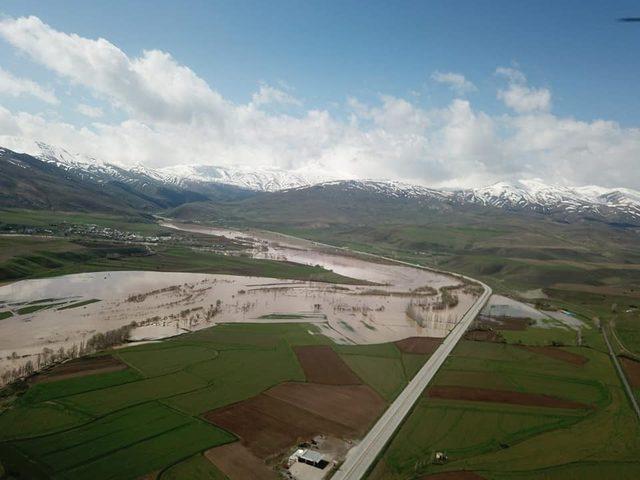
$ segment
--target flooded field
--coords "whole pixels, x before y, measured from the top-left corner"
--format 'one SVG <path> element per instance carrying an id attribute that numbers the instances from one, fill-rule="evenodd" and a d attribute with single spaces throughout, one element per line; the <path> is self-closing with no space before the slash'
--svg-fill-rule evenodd
<path id="1" fill-rule="evenodd" d="M 245 240 L 254 256 L 322 266 L 342 275 L 372 282 L 376 285 L 342 285 L 284 280 L 260 277 L 138 271 L 85 273 L 44 279 L 20 281 L 0 288 L 0 311 L 11 313 L 0 322 L 0 374 L 30 361 L 37 365 L 45 351 L 78 350 L 95 335 L 131 325 L 130 340 L 146 341 L 168 337 L 226 322 L 302 322 L 315 324 L 325 334 L 339 343 L 361 344 L 387 342 L 418 336 L 444 337 L 473 303 L 476 294 L 454 277 L 408 266 L 361 259 L 308 242 L 269 234 L 255 234 L 190 227 L 202 233 L 232 236 Z"/>
<path id="2" fill-rule="evenodd" d="M 503 317 L 531 319 L 535 321 L 532 326 L 543 328 L 548 328 L 559 327 L 567 329 L 578 330 L 582 328 L 590 329 L 587 324 L 568 312 L 560 310 L 556 311 L 546 310 L 538 310 L 533 305 L 500 295 L 492 295 L 481 314 L 489 317 L 498 318 Z"/>

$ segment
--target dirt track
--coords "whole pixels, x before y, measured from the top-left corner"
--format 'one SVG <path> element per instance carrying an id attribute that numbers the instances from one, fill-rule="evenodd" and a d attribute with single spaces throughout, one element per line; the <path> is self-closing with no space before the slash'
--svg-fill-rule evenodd
<path id="1" fill-rule="evenodd" d="M 557 360 L 576 365 L 583 365 L 588 362 L 588 357 L 564 350 L 558 347 L 546 346 L 522 346 L 520 347 L 532 352 L 546 356 Z"/>
<path id="2" fill-rule="evenodd" d="M 620 361 L 622 365 L 629 382 L 633 388 L 640 388 L 640 362 L 636 361 L 624 356 L 619 356 Z"/>
<path id="3" fill-rule="evenodd" d="M 472 401 L 499 403 L 528 406 L 535 406 L 553 408 L 578 409 L 589 408 L 589 405 L 578 402 L 563 399 L 543 394 L 526 393 L 504 390 L 499 390 L 478 388 L 457 386 L 435 386 L 428 388 L 426 393 L 431 398 Z"/>
<path id="4" fill-rule="evenodd" d="M 330 346 L 324 345 L 294 347 L 296 355 L 304 371 L 307 381 L 314 383 L 333 385 L 357 385 L 362 384 L 361 380 L 337 354 Z"/>
<path id="5" fill-rule="evenodd" d="M 204 414 L 205 419 L 232 432 L 241 438 L 242 443 L 258 457 L 264 459 L 283 452 L 301 441 L 310 439 L 319 434 L 324 434 L 344 438 L 355 438 L 361 436 L 369 426 L 382 412 L 386 405 L 383 399 L 369 387 L 363 385 L 343 386 L 318 385 L 302 383 L 284 383 L 256 396 L 233 405 L 214 410 Z"/>
<path id="6" fill-rule="evenodd" d="M 204 456 L 223 472 L 230 480 L 254 480 L 258 478 L 262 480 L 279 480 L 280 478 L 275 472 L 268 468 L 262 460 L 258 458 L 239 442 L 228 444 L 213 448 L 205 452 Z"/>
<path id="7" fill-rule="evenodd" d="M 420 337 L 411 337 L 395 342 L 396 346 L 404 353 L 421 354 L 432 354 L 442 342 L 442 338 Z"/>
<path id="8" fill-rule="evenodd" d="M 68 361 L 49 370 L 37 375 L 33 379 L 33 383 L 43 383 L 70 378 L 86 376 L 94 374 L 124 370 L 128 367 L 124 362 L 110 355 L 103 356 L 80 358 Z"/>

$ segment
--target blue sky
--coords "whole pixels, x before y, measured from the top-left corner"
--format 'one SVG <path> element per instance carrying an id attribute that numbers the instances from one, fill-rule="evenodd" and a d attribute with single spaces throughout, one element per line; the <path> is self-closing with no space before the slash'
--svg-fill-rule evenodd
<path id="1" fill-rule="evenodd" d="M 376 153 L 377 159 L 370 158 L 374 145 L 340 135 L 340 139 L 306 153 L 306 163 L 294 162 L 295 152 L 275 152 L 276 146 L 260 144 L 252 137 L 250 152 L 226 151 L 235 138 L 215 147 L 226 152 L 212 163 L 257 162 L 292 168 L 345 163 L 343 155 L 353 155 L 353 176 L 389 176 L 391 162 L 402 162 L 398 177 L 407 180 L 423 170 L 422 183 L 480 182 L 511 176 L 540 174 L 569 183 L 585 183 L 593 180 L 570 173 L 576 161 L 588 161 L 596 173 L 598 158 L 568 157 L 578 151 L 590 151 L 608 134 L 614 149 L 622 134 L 627 146 L 619 152 L 621 174 L 606 180 L 610 183 L 623 181 L 637 188 L 640 179 L 623 175 L 630 155 L 635 155 L 640 114 L 640 61 L 640 24 L 615 22 L 621 16 L 640 16 L 638 1 L 486 1 L 358 2 L 118 1 L 103 2 L 6 0 L 0 7 L 1 14 L 10 20 L 31 14 L 55 31 L 92 40 L 102 37 L 133 59 L 141 57 L 145 49 L 169 53 L 176 64 L 187 67 L 226 101 L 236 106 L 247 105 L 262 84 L 273 88 L 296 100 L 270 103 L 261 108 L 273 123 L 282 123 L 282 117 L 307 118 L 310 111 L 326 112 L 346 130 L 353 121 L 353 98 L 363 107 L 357 117 L 359 131 L 385 127 L 384 135 L 396 134 L 400 125 L 388 121 L 401 106 L 380 99 L 384 96 L 407 102 L 415 110 L 408 122 L 416 121 L 416 111 L 425 113 L 417 146 L 404 143 L 404 155 L 397 152 Z M 102 109 L 101 124 L 116 126 L 133 119 L 151 129 L 162 130 L 167 120 L 139 111 L 106 87 L 99 91 L 56 70 L 53 65 L 34 59 L 34 51 L 17 46 L 14 42 L 0 40 L 0 67 L 17 77 L 32 80 L 53 91 L 60 103 L 44 105 L 32 95 L 0 95 L 0 103 L 15 116 L 21 111 L 82 129 L 97 119 L 77 113 L 79 103 Z M 450 133 L 451 124 L 434 112 L 461 106 L 460 101 L 468 105 L 474 122 L 489 117 L 493 124 L 471 127 L 475 135 L 487 127 L 503 142 L 506 135 L 515 140 L 543 120 L 552 128 L 578 121 L 583 129 L 571 151 L 533 147 L 522 153 L 507 145 L 494 152 L 491 145 L 476 145 L 477 139 L 465 137 L 461 143 L 476 142 L 459 153 L 485 173 L 467 180 L 447 172 L 447 164 L 459 169 L 458 159 L 443 158 L 442 150 L 428 150 Z M 434 79 L 434 72 L 458 74 L 474 86 L 462 92 Z M 550 98 L 534 107 L 525 106 L 512 95 L 544 93 Z M 165 166 L 169 160 L 158 158 L 159 145 L 139 154 L 143 162 Z M 616 122 L 615 131 L 587 138 L 601 121 Z M 520 80 L 495 73 L 499 66 L 521 72 Z M 553 154 L 571 165 L 551 168 Z M 210 153 L 193 151 L 188 158 L 199 162 Z M 612 151 L 605 149 L 596 152 L 601 161 Z M 511 90 L 513 102 L 497 92 Z M 125 156 L 130 163 L 137 154 L 129 150 Z M 60 136 L 60 142 L 70 146 L 69 136 Z M 385 120 L 375 114 L 374 109 L 384 110 Z M 256 153 L 272 150 L 275 158 Z M 535 113 L 540 118 L 521 124 Z M 536 126 L 535 135 L 545 137 Z"/>
<path id="2" fill-rule="evenodd" d="M 495 110 L 501 108 L 495 97 L 495 80 L 490 76 L 497 66 L 517 63 L 533 83 L 553 87 L 555 112 L 583 119 L 608 118 L 627 124 L 640 124 L 640 61 L 640 25 L 617 23 L 616 18 L 640 14 L 638 1 L 531 1 L 498 0 L 390 2 L 337 2 L 151 1 L 111 1 L 107 2 L 10 0 L 2 3 L 1 12 L 13 16 L 36 15 L 59 30 L 77 33 L 82 36 L 107 38 L 131 55 L 153 47 L 170 52 L 179 62 L 189 66 L 229 99 L 239 102 L 248 100 L 259 81 L 287 83 L 312 106 L 325 108 L 349 95 L 368 97 L 381 92 L 403 96 L 419 91 L 425 104 L 440 105 L 450 97 L 446 88 L 438 88 L 427 80 L 434 70 L 461 72 L 480 87 L 474 98 L 480 107 Z M 21 63 L 7 45 L 0 45 L 0 64 L 16 65 Z"/>

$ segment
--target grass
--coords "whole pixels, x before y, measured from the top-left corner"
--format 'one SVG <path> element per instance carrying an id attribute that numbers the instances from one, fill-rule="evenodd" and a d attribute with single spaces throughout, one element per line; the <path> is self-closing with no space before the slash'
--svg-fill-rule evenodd
<path id="1" fill-rule="evenodd" d="M 613 323 L 617 337 L 618 337 L 626 349 L 640 356 L 640 311 L 635 310 L 631 312 L 624 312 L 616 315 Z"/>
<path id="2" fill-rule="evenodd" d="M 259 318 L 262 319 L 275 319 L 273 320 L 284 319 L 286 320 L 291 319 L 300 319 L 307 318 L 307 316 L 300 314 L 290 314 L 276 313 L 272 313 L 274 314 L 269 314 L 260 316 Z"/>
<path id="3" fill-rule="evenodd" d="M 392 401 L 405 387 L 429 357 L 429 355 L 422 355 L 401 353 L 394 343 L 384 343 L 386 344 L 363 345 L 354 346 L 348 345 L 336 345 L 334 348 L 351 369 L 366 383 L 376 390 L 380 395 L 388 401 Z"/>
<path id="4" fill-rule="evenodd" d="M 197 251 L 181 246 L 155 246 L 153 255 L 147 255 L 147 248 L 101 241 L 83 245 L 69 241 L 52 240 L 35 242 L 27 241 L 28 245 L 0 262 L 0 282 L 30 278 L 39 278 L 85 272 L 124 270 L 140 270 L 226 274 L 255 276 L 338 283 L 359 284 L 366 283 L 334 273 L 321 267 L 271 260 L 251 258 L 247 256 L 226 255 Z M 24 242 L 23 237 L 5 237 L 0 239 L 1 251 L 12 252 L 14 245 Z M 51 243 L 56 245 L 53 249 Z"/>
<path id="5" fill-rule="evenodd" d="M 13 313 L 10 311 L 2 311 L 4 312 L 0 312 L 0 320 L 3 320 L 9 318 L 13 316 Z"/>
<path id="6" fill-rule="evenodd" d="M 404 388 L 408 382 L 400 358 L 370 357 L 362 355 L 343 355 L 342 357 L 352 370 L 366 383 L 370 385 L 384 398 L 388 401 L 393 400 Z"/>
<path id="7" fill-rule="evenodd" d="M 43 404 L 52 400 L 67 397 L 86 392 L 102 390 L 112 386 L 119 385 L 142 380 L 144 377 L 134 369 L 127 369 L 119 371 L 110 372 L 73 378 L 69 378 L 53 381 L 33 384 L 19 399 L 19 405 L 32 405 Z"/>
<path id="8" fill-rule="evenodd" d="M 27 385 L 26 391 L 4 406 L 5 410 L 0 413 L 0 461 L 13 474 L 22 478 L 99 479 L 135 478 L 154 471 L 162 471 L 161 478 L 225 478 L 200 455 L 207 449 L 236 439 L 232 435 L 203 421 L 200 416 L 203 412 L 248 398 L 284 381 L 306 381 L 292 347 L 299 345 L 331 344 L 331 340 L 320 334 L 316 326 L 308 324 L 224 324 L 160 342 L 110 351 L 130 367 L 125 370 Z M 404 379 L 402 357 L 393 344 L 339 347 L 367 374 L 365 380 L 391 399 L 399 389 L 385 383 L 392 374 Z M 380 369 L 380 361 L 391 364 L 385 369 Z"/>
<path id="9" fill-rule="evenodd" d="M 86 300 L 74 303 L 58 308 L 57 310 L 63 310 L 76 308 L 85 306 L 94 303 L 102 301 L 99 299 L 89 299 L 87 300 Z"/>
<path id="10" fill-rule="evenodd" d="M 403 426 L 400 433 L 402 441 L 395 443 L 385 457 L 385 461 L 389 469 L 402 472 L 421 471 L 431 465 L 435 451 L 445 451 L 451 462 L 459 461 L 467 457 L 501 449 L 501 445 L 511 445 L 529 436 L 548 430 L 565 426 L 573 420 L 549 413 L 537 412 L 531 409 L 483 406 L 472 408 L 422 400 L 409 419 Z"/>
<path id="11" fill-rule="evenodd" d="M 145 474 L 186 456 L 197 452 L 210 445 L 222 444 L 234 440 L 233 436 L 213 426 L 175 411 L 156 402 L 110 414 L 72 430 L 42 437 L 16 442 L 14 446 L 29 458 L 38 458 L 48 471 L 58 478 L 94 478 L 97 472 L 105 478 L 129 478 Z"/>
<path id="12" fill-rule="evenodd" d="M 39 435 L 72 427 L 86 421 L 91 417 L 81 412 L 75 411 L 57 403 L 47 403 L 43 402 L 33 405 L 24 405 L 6 410 L 0 416 L 0 441 L 28 437 L 34 435 Z"/>
<path id="13" fill-rule="evenodd" d="M 501 334 L 508 343 L 543 346 L 555 344 L 558 345 L 576 345 L 576 331 L 564 328 L 551 328 L 529 327 L 525 330 L 500 330 Z"/>
<path id="14" fill-rule="evenodd" d="M 198 454 L 191 457 L 170 467 L 161 473 L 159 480 L 182 480 L 186 479 L 197 480 L 228 480 L 228 478 L 214 465 L 202 455 Z"/>
<path id="15" fill-rule="evenodd" d="M 44 210 L 6 209 L 1 209 L 0 214 L 0 226 L 18 226 L 54 228 L 60 225 L 71 224 L 91 224 L 147 235 L 157 234 L 165 230 L 149 217 L 137 216 L 126 216 L 97 213 L 67 212 Z"/>
<path id="16" fill-rule="evenodd" d="M 633 478 L 640 468 L 638 457 L 640 427 L 628 405 L 607 354 L 594 348 L 572 347 L 567 349 L 588 358 L 585 365 L 574 365 L 507 344 L 483 342 L 461 341 L 433 380 L 433 384 L 511 390 L 526 393 L 541 393 L 591 405 L 589 410 L 568 410 L 465 401 L 442 400 L 422 397 L 388 447 L 369 477 L 373 480 L 413 478 L 442 471 L 467 470 L 476 472 L 485 478 L 546 478 L 547 472 L 554 472 L 549 478 L 598 478 Z M 435 451 L 445 451 L 450 459 L 443 465 L 433 464 Z M 554 331 L 540 329 L 548 334 L 546 341 L 554 337 Z"/>
<path id="17" fill-rule="evenodd" d="M 104 415 L 112 411 L 195 390 L 206 387 L 207 382 L 187 372 L 181 371 L 167 375 L 148 378 L 138 381 L 73 395 L 58 400 L 58 402 L 70 409 L 83 412 L 93 416 Z"/>
<path id="18" fill-rule="evenodd" d="M 423 397 L 393 440 L 370 477 L 405 479 L 444 470 L 471 469 L 488 478 L 636 478 L 639 471 L 640 431 L 604 349 L 598 329 L 583 330 L 584 347 L 568 348 L 590 359 L 584 366 L 572 365 L 518 348 L 514 343 L 548 344 L 554 341 L 575 345 L 575 333 L 569 330 L 532 328 L 522 332 L 506 332 L 507 344 L 461 342 L 436 377 L 435 383 L 545 393 L 593 405 L 591 411 L 572 411 L 468 402 L 440 402 Z M 490 283 L 496 292 L 517 293 L 524 290 L 543 288 L 548 306 L 570 309 L 588 322 L 597 317 L 604 321 L 615 320 L 615 330 L 626 347 L 638 353 L 640 346 L 638 312 L 625 312 L 639 302 L 640 270 L 628 267 L 640 262 L 636 234 L 594 223 L 567 226 L 528 217 L 523 221 L 514 216 L 467 215 L 464 228 L 458 220 L 435 214 L 403 224 L 401 214 L 392 222 L 375 208 L 375 215 L 365 222 L 341 221 L 342 212 L 332 212 L 330 226 L 322 229 L 304 225 L 322 224 L 308 211 L 292 225 L 295 218 L 253 218 L 261 226 L 330 243 L 468 274 Z M 163 349 L 151 345 L 118 351 L 132 366 L 118 377 L 94 376 L 32 387 L 0 416 L 0 433 L 8 442 L 0 443 L 1 462 L 36 478 L 47 464 L 36 455 L 31 463 L 23 458 L 17 438 L 44 434 L 59 436 L 123 412 L 158 404 L 196 422 L 200 412 L 248 397 L 284 379 L 304 380 L 290 346 L 329 342 L 310 325 L 223 325 L 162 343 Z M 7 273 L 23 278 L 87 271 L 127 269 L 235 273 L 258 272 L 262 275 L 309 279 L 313 273 L 337 280 L 333 273 L 284 264 L 258 264 L 243 257 L 229 257 L 196 252 L 181 246 L 165 246 L 150 257 L 122 256 L 115 260 L 106 260 L 106 247 L 55 239 L 45 242 L 32 241 L 14 254 L 12 248 L 20 240 L 0 238 L 0 282 Z M 335 346 L 337 352 L 358 370 L 360 376 L 389 399 L 424 361 L 420 356 L 400 354 L 393 344 L 365 346 Z M 155 465 L 154 451 L 163 452 L 165 442 L 182 445 L 176 431 L 160 434 L 151 443 L 137 442 L 133 447 L 118 445 L 111 463 L 131 461 L 129 449 L 145 459 L 145 469 Z M 450 452 L 450 462 L 443 466 L 432 465 L 431 454 L 439 448 Z M 170 459 L 175 468 L 199 456 L 193 451 L 182 451 Z M 111 467 L 90 461 L 72 470 L 80 478 L 88 471 Z M 28 221 L 46 222 L 43 216 Z"/>
<path id="19" fill-rule="evenodd" d="M 23 315 L 36 312 L 42 310 L 49 309 L 63 304 L 66 302 L 58 302 L 54 303 L 39 305 L 31 305 L 20 308 L 16 310 L 16 313 Z"/>

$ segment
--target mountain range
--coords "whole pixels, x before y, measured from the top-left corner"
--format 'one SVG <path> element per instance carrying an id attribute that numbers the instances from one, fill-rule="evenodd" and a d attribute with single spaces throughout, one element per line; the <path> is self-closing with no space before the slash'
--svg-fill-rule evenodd
<path id="1" fill-rule="evenodd" d="M 546 215 L 560 221 L 596 220 L 621 226 L 640 226 L 640 192 L 625 188 L 607 188 L 595 186 L 569 187 L 547 184 L 539 180 L 521 180 L 513 182 L 500 182 L 486 187 L 466 189 L 437 189 L 394 181 L 354 180 L 336 179 L 324 174 L 299 173 L 273 168 L 226 167 L 204 165 L 183 165 L 154 169 L 141 165 L 125 166 L 78 154 L 40 142 L 11 137 L 3 137 L 0 149 L 0 206 L 11 207 L 111 211 L 160 211 L 194 203 L 199 204 L 215 202 L 299 202 L 320 201 L 324 195 L 347 200 L 355 195 L 386 202 L 410 204 L 417 208 L 478 208 Z"/>

